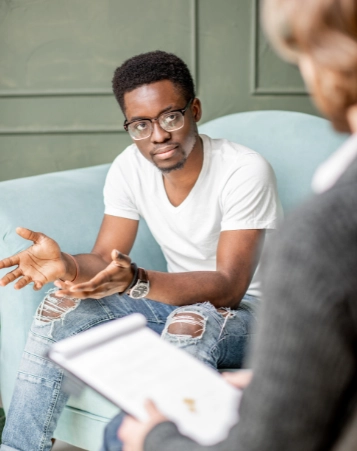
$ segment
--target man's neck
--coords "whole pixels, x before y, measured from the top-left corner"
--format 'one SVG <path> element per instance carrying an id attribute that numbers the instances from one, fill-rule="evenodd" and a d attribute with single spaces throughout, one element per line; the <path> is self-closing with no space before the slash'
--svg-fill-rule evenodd
<path id="1" fill-rule="evenodd" d="M 185 186 L 194 185 L 201 171 L 203 163 L 203 145 L 202 141 L 199 136 L 193 148 L 184 165 L 181 169 L 171 171 L 163 174 L 164 182 L 178 188 L 181 188 Z"/>
<path id="2" fill-rule="evenodd" d="M 201 139 L 199 136 L 194 147 L 187 159 L 183 168 L 169 172 L 170 173 L 163 174 L 163 181 L 167 195 L 171 203 L 176 206 L 183 202 L 195 184 L 201 171 L 203 163 L 203 144 Z"/>

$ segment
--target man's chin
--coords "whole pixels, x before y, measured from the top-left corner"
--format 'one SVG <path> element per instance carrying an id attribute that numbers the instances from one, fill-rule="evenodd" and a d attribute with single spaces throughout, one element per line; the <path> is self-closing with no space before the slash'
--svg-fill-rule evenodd
<path id="1" fill-rule="evenodd" d="M 183 168 L 187 160 L 187 158 L 185 158 L 171 166 L 165 167 L 161 167 L 155 164 L 156 167 L 164 174 L 166 174 L 176 170 L 179 170 Z"/>

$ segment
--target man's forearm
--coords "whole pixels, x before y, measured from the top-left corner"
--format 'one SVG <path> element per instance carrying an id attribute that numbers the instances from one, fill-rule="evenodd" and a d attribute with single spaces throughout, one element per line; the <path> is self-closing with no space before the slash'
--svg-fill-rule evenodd
<path id="1" fill-rule="evenodd" d="M 62 280 L 68 281 L 72 281 L 76 283 L 84 282 L 89 280 L 106 267 L 107 267 L 110 262 L 105 261 L 100 255 L 92 253 L 84 254 L 79 254 L 71 256 L 68 254 L 62 252 L 62 257 L 65 262 L 66 266 L 66 273 Z"/>
<path id="2" fill-rule="evenodd" d="M 149 298 L 167 304 L 180 306 L 193 304 L 208 301 L 217 307 L 227 307 L 236 308 L 244 295 L 249 285 L 250 279 L 246 274 L 239 277 L 229 276 L 219 271 L 203 271 L 180 273 L 165 273 L 154 271 L 148 271 L 150 286 Z"/>

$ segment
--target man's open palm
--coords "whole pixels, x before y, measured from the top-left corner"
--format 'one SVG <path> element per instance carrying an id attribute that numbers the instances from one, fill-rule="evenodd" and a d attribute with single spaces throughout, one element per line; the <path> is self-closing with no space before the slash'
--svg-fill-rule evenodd
<path id="1" fill-rule="evenodd" d="M 17 268 L 5 275 L 0 281 L 0 286 L 5 286 L 19 278 L 14 287 L 16 289 L 21 289 L 33 281 L 35 290 L 39 290 L 46 284 L 64 276 L 66 270 L 65 263 L 62 258 L 60 248 L 54 240 L 41 233 L 31 231 L 31 230 L 19 227 L 16 231 L 18 235 L 25 239 L 33 241 L 34 244 L 27 249 L 13 256 L 0 261 L 0 269 L 7 268 L 17 265 Z"/>

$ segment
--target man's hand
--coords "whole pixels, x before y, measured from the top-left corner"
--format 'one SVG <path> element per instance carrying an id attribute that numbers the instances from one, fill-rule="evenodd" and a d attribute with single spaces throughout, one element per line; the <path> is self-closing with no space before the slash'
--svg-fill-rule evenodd
<path id="1" fill-rule="evenodd" d="M 89 281 L 77 284 L 67 281 L 64 282 L 59 280 L 55 281 L 55 285 L 62 290 L 57 292 L 56 291 L 56 296 L 65 296 L 82 299 L 90 298 L 99 299 L 119 292 L 123 292 L 130 284 L 134 276 L 132 270 L 130 257 L 114 249 L 111 254 L 112 261 L 108 266 Z"/>
<path id="2" fill-rule="evenodd" d="M 143 451 L 145 438 L 152 428 L 161 422 L 168 421 L 168 419 L 160 413 L 152 401 L 147 401 L 145 406 L 149 416 L 148 420 L 145 422 L 141 422 L 130 416 L 126 417 L 123 422 L 118 431 L 118 437 L 123 443 L 123 451 Z"/>
<path id="3" fill-rule="evenodd" d="M 253 372 L 252 370 L 244 369 L 245 370 L 241 370 L 234 372 L 227 372 L 222 374 L 223 378 L 229 383 L 235 387 L 241 389 L 243 389 L 247 387 L 251 381 L 253 376 Z"/>
<path id="4" fill-rule="evenodd" d="M 0 261 L 0 269 L 7 268 L 17 265 L 17 268 L 6 274 L 0 281 L 0 286 L 5 286 L 19 278 L 14 287 L 16 289 L 20 289 L 32 282 L 34 283 L 34 290 L 40 290 L 46 284 L 64 276 L 66 273 L 66 266 L 65 262 L 62 258 L 60 248 L 54 240 L 41 233 L 32 231 L 25 228 L 18 227 L 16 231 L 18 235 L 27 240 L 31 240 L 34 244 L 27 249 L 13 256 Z"/>

